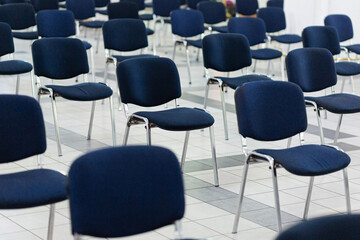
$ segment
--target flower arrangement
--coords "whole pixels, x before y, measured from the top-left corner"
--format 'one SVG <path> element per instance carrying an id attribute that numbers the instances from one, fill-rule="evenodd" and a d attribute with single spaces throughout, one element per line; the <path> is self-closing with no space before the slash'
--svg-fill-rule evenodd
<path id="1" fill-rule="evenodd" d="M 234 2 L 230 0 L 222 0 L 222 3 L 225 5 L 227 18 L 230 18 L 235 17 L 236 13 L 236 7 Z"/>

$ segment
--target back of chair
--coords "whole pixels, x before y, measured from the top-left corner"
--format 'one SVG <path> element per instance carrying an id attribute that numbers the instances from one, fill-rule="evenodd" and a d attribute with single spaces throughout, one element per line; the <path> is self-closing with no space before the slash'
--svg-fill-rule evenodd
<path id="1" fill-rule="evenodd" d="M 125 1 L 122 2 L 110 3 L 107 8 L 107 11 L 109 20 L 114 19 L 122 18 L 126 18 L 139 19 L 138 9 L 136 4 L 132 2 L 123 2 Z"/>
<path id="2" fill-rule="evenodd" d="M 204 18 L 200 10 L 190 10 L 182 9 L 180 10 L 175 10 L 171 12 L 171 17 L 172 33 L 182 37 L 191 37 L 199 35 L 203 33 L 204 31 Z"/>
<path id="3" fill-rule="evenodd" d="M 145 9 L 145 1 L 143 0 L 120 0 L 120 2 L 131 2 L 136 4 L 137 5 L 137 9 L 140 11 Z"/>
<path id="4" fill-rule="evenodd" d="M 25 0 L 1 0 L 0 2 L 3 6 L 5 4 L 20 3 L 29 3 Z"/>
<path id="5" fill-rule="evenodd" d="M 262 19 L 249 17 L 240 17 L 238 18 L 231 18 L 228 23 L 228 31 L 231 33 L 239 33 L 245 35 L 248 39 L 250 46 L 256 45 L 262 43 L 264 43 L 266 38 L 266 30 L 264 21 Z"/>
<path id="6" fill-rule="evenodd" d="M 339 54 L 341 50 L 340 47 L 338 35 L 337 31 L 334 27 L 328 26 L 309 26 L 311 27 L 307 27 L 303 30 L 302 35 L 303 46 L 306 47 L 325 48 L 329 50 L 333 55 Z"/>
<path id="7" fill-rule="evenodd" d="M 80 20 L 85 20 L 90 18 L 95 17 L 95 4 L 94 0 L 66 0 L 66 6 L 67 10 L 69 10 L 73 12 L 75 19 Z"/>
<path id="8" fill-rule="evenodd" d="M 259 8 L 258 1 L 259 0 L 236 0 L 236 8 L 238 13 L 246 16 L 256 14 L 257 9 Z"/>
<path id="9" fill-rule="evenodd" d="M 184 191 L 181 172 L 177 158 L 171 151 L 161 147 L 145 146 L 128 146 L 100 150 L 89 153 L 76 160 L 72 165 L 69 172 L 69 194 L 72 229 L 73 233 L 98 237 L 123 237 L 149 231 L 173 223 L 183 217 L 185 205 L 184 198 Z"/>
<path id="10" fill-rule="evenodd" d="M 250 66 L 252 62 L 250 47 L 247 39 L 244 35 L 238 34 L 226 33 L 221 34 L 214 34 L 208 35 L 203 39 L 202 44 L 204 63 L 205 68 L 208 68 L 223 72 L 227 72 L 234 71 Z"/>
<path id="11" fill-rule="evenodd" d="M 226 21 L 226 10 L 224 4 L 220 2 L 208 1 L 202 1 L 197 4 L 197 9 L 203 13 L 204 21 L 207 24 L 215 24 Z"/>
<path id="12" fill-rule="evenodd" d="M 307 119 L 304 98 L 303 94 L 300 88 L 295 84 L 287 82 L 267 81 L 257 81 L 244 84 L 243 86 L 236 89 L 235 96 L 235 102 L 239 133 L 244 137 L 248 137 L 262 141 L 274 141 L 284 139 L 305 131 L 307 127 Z"/>
<path id="13" fill-rule="evenodd" d="M 58 9 L 58 0 L 31 0 L 32 5 L 33 5 L 36 12 L 38 12 L 42 10 L 53 9 Z"/>
<path id="14" fill-rule="evenodd" d="M 32 5 L 27 3 L 11 3 L 13 4 L 8 4 L 0 6 L 0 22 L 4 22 L 10 25 L 11 29 L 14 30 L 22 30 L 36 25 L 35 16 L 35 11 Z"/>
<path id="15" fill-rule="evenodd" d="M 269 7 L 265 8 L 261 8 L 258 10 L 257 17 L 262 19 L 264 21 L 266 28 L 266 32 L 271 33 L 278 32 L 282 30 L 286 29 L 286 25 L 285 14 L 282 8 L 274 7 Z"/>
<path id="16" fill-rule="evenodd" d="M 318 91 L 333 86 L 337 83 L 337 76 L 334 61 L 331 52 L 326 49 L 322 48 L 306 48 L 302 49 L 297 49 L 292 51 L 287 55 L 286 59 L 287 73 L 288 77 L 288 81 L 295 83 L 301 87 L 304 92 L 309 92 Z"/>
<path id="17" fill-rule="evenodd" d="M 153 14 L 162 17 L 170 17 L 170 14 L 172 11 L 180 8 L 180 4 L 179 0 L 153 0 Z"/>
<path id="18" fill-rule="evenodd" d="M 74 16 L 72 12 L 68 10 L 42 10 L 37 15 L 37 24 L 38 32 L 39 36 L 44 38 L 49 37 L 67 37 L 76 35 L 75 21 Z"/>
<path id="19" fill-rule="evenodd" d="M 1 146 L 0 151 L 0 163 L 5 163 L 23 159 L 32 156 L 44 153 L 46 149 L 46 140 L 45 127 L 42 112 L 39 103 L 34 98 L 18 95 L 0 95 L 0 142 Z"/>
<path id="20" fill-rule="evenodd" d="M 211 0 L 187 0 L 187 2 L 188 8 L 193 9 L 197 9 L 197 4 L 201 2 L 207 2 Z"/>
<path id="21" fill-rule="evenodd" d="M 40 77 L 41 76 L 46 77 L 52 79 L 67 79 L 75 77 L 79 75 L 88 73 L 89 69 L 87 57 L 86 50 L 81 40 L 73 38 L 43 38 L 35 41 L 32 45 L 32 55 L 35 75 Z"/>
<path id="22" fill-rule="evenodd" d="M 142 20 L 138 19 L 114 19 L 108 21 L 104 23 L 103 28 L 103 33 L 104 45 L 105 49 L 109 49 L 119 51 L 132 51 L 147 47 L 148 45 L 146 30 L 145 25 Z"/>
<path id="23" fill-rule="evenodd" d="M 110 0 L 97 0 L 93 1 L 95 2 L 95 7 L 101 8 L 102 7 L 106 7 L 110 2 Z"/>
<path id="24" fill-rule="evenodd" d="M 156 106 L 164 104 L 181 96 L 181 89 L 179 75 L 177 68 L 174 62 L 167 58 L 153 57 L 155 58 L 139 58 L 127 60 L 120 63 L 117 68 L 117 78 L 122 102 L 126 104 L 131 103 L 142 106 Z"/>
<path id="25" fill-rule="evenodd" d="M 340 42 L 346 41 L 352 39 L 354 35 L 353 30 L 352 22 L 350 18 L 346 15 L 340 14 L 332 14 L 334 15 L 329 15 L 325 18 L 324 22 L 326 26 L 331 26 L 335 28 L 337 30 Z"/>
<path id="26" fill-rule="evenodd" d="M 268 0 L 267 3 L 267 7 L 275 7 L 282 8 L 283 10 L 284 1 L 282 0 Z"/>
<path id="27" fill-rule="evenodd" d="M 12 53 L 14 52 L 14 48 L 13 37 L 12 32 L 10 26 L 6 23 L 4 23 L 0 22 L 0 56 L 1 56 Z"/>

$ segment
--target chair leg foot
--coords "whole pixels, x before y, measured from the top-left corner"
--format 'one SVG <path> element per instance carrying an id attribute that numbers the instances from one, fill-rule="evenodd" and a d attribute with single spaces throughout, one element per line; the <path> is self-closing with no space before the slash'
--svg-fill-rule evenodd
<path id="1" fill-rule="evenodd" d="M 190 131 L 186 131 L 185 138 L 184 142 L 182 155 L 181 160 L 181 169 L 183 172 L 184 168 L 184 167 L 186 156 L 188 146 Z"/>
<path id="2" fill-rule="evenodd" d="M 52 240 L 53 238 L 54 221 L 55 213 L 55 204 L 51 204 L 50 207 L 49 222 L 48 227 L 47 240 Z"/>

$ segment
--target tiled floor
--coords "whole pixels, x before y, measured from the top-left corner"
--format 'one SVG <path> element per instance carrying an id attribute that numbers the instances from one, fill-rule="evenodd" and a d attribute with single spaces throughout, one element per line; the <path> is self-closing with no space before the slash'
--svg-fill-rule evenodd
<path id="1" fill-rule="evenodd" d="M 258 163 L 250 166 L 245 202 L 239 225 L 238 234 L 230 234 L 236 209 L 244 159 L 237 130 L 233 97 L 233 90 L 229 89 L 226 95 L 229 131 L 229 140 L 225 142 L 220 103 L 220 95 L 217 87 L 212 87 L 210 93 L 209 110 L 216 120 L 215 125 L 216 148 L 220 171 L 220 187 L 214 187 L 211 159 L 209 135 L 208 131 L 195 131 L 191 133 L 185 168 L 184 178 L 186 189 L 186 213 L 183 222 L 183 237 L 208 237 L 212 239 L 272 239 L 277 236 L 272 188 L 271 175 L 266 163 Z M 106 147 L 112 144 L 108 102 L 97 104 L 93 132 L 93 139 L 87 142 L 86 137 L 91 103 L 74 102 L 58 99 L 58 111 L 64 155 L 58 158 L 57 153 L 50 100 L 44 97 L 41 102 L 47 129 L 47 150 L 44 156 L 45 167 L 58 170 L 66 174 L 72 162 L 79 156 L 91 150 Z M 46 234 L 49 208 L 45 206 L 21 210 L 0 210 L 0 239 L 12 240 L 19 239 L 45 239 Z M 353 114 L 344 117 L 339 144 L 353 159 L 349 168 L 350 188 L 352 209 L 354 213 L 360 210 L 360 139 L 359 114 Z M 341 172 L 327 176 L 316 178 L 310 210 L 310 217 L 332 214 L 342 214 L 346 210 Z M 280 199 L 284 226 L 287 227 L 301 220 L 309 179 L 288 174 L 284 169 L 279 169 L 279 179 Z M 184 48 L 177 50 L 176 63 L 180 73 L 182 85 L 182 97 L 179 102 L 181 106 L 202 107 L 205 83 L 203 75 L 202 60 L 195 62 L 195 52 L 191 52 L 191 57 L 193 84 L 189 86 L 187 77 Z M 170 148 L 180 157 L 185 133 L 169 132 L 158 129 L 153 129 L 153 144 Z M 71 239 L 71 235 L 68 202 L 57 203 L 55 222 L 54 239 Z M 25 160 L 0 166 L 0 173 L 14 172 L 37 167 L 35 157 Z M 174 237 L 172 225 L 149 233 L 132 237 L 128 239 L 168 239 Z M 309 126 L 305 136 L 307 143 L 319 143 L 318 131 L 315 115 L 312 109 L 308 109 Z M 327 119 L 323 119 L 326 142 L 331 143 L 338 116 L 328 113 Z M 31 56 L 29 42 L 15 40 L 16 49 L 15 58 L 31 61 Z M 102 43 L 99 52 L 95 55 L 96 81 L 102 81 L 105 57 Z M 130 133 L 129 144 L 146 144 L 144 127 L 135 126 Z M 257 142 L 248 140 L 249 149 L 262 148 L 282 148 L 286 146 L 286 141 L 270 142 Z M 15 77 L 1 76 L 0 93 L 15 93 Z M 124 112 L 116 111 L 117 143 L 122 143 L 125 126 Z M 31 95 L 30 79 L 25 74 L 21 80 L 20 94 Z M 157 48 L 161 56 L 170 57 L 172 49 L 170 32 L 168 28 L 167 34 L 168 38 L 167 47 Z M 280 80 L 279 61 L 274 61 L 274 80 Z M 116 90 L 114 69 L 112 67 L 109 84 Z M 257 73 L 265 73 L 267 64 L 258 63 Z M 93 33 L 88 32 L 87 40 L 94 44 Z M 350 92 L 351 86 L 346 81 L 346 90 Z M 132 111 L 139 110 L 137 106 L 129 106 Z M 293 144 L 299 144 L 298 139 L 294 137 Z M 75 80 L 69 80 L 64 84 L 72 84 Z M 153 39 L 149 38 L 150 46 Z"/>

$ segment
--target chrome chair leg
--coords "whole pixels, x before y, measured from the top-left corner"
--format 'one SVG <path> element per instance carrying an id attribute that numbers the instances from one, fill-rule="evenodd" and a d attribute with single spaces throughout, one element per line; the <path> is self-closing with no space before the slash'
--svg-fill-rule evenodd
<path id="1" fill-rule="evenodd" d="M 254 63 L 253 72 L 257 72 L 256 71 L 257 60 L 255 59 Z"/>
<path id="2" fill-rule="evenodd" d="M 129 137 L 130 125 L 131 127 L 130 123 L 130 119 L 129 117 L 126 125 L 124 136 L 123 143 L 124 147 L 125 146 L 127 145 L 128 137 Z"/>
<path id="3" fill-rule="evenodd" d="M 176 51 L 177 41 L 175 41 L 174 44 L 173 52 L 172 56 L 172 60 L 175 61 L 175 57 Z"/>
<path id="4" fill-rule="evenodd" d="M 100 38 L 100 29 L 96 29 L 97 39 L 96 49 L 96 53 L 98 53 Z"/>
<path id="5" fill-rule="evenodd" d="M 20 94 L 19 93 L 20 78 L 20 77 L 19 73 L 17 76 L 16 85 L 16 95 Z"/>
<path id="6" fill-rule="evenodd" d="M 226 108 L 226 104 L 224 96 L 224 85 L 221 83 L 219 87 L 220 87 L 221 100 L 222 108 L 223 118 L 224 126 L 225 136 L 225 140 L 226 140 L 230 139 L 228 137 L 228 132 L 227 119 Z"/>
<path id="7" fill-rule="evenodd" d="M 191 74 L 190 67 L 190 62 L 189 51 L 188 46 L 189 45 L 185 44 L 186 55 L 187 61 L 187 67 L 189 82 L 189 84 L 192 84 Z"/>
<path id="8" fill-rule="evenodd" d="M 308 218 L 308 214 L 311 198 L 312 192 L 314 181 L 314 177 L 310 177 L 310 180 L 308 190 L 307 197 L 306 199 L 304 212 L 303 216 L 303 220 L 306 220 Z"/>
<path id="9" fill-rule="evenodd" d="M 113 146 L 116 146 L 116 130 L 115 119 L 113 105 L 113 100 L 112 96 L 109 97 L 110 113 L 111 120 L 112 134 Z"/>
<path id="10" fill-rule="evenodd" d="M 49 222 L 48 227 L 47 240 L 52 240 L 53 238 L 54 221 L 55 209 L 55 204 L 51 204 L 50 207 Z"/>
<path id="11" fill-rule="evenodd" d="M 190 131 L 186 131 L 185 138 L 184 142 L 182 155 L 181 160 L 181 169 L 183 172 L 184 168 L 184 167 L 186 156 L 188 146 Z"/>
<path id="12" fill-rule="evenodd" d="M 92 81 L 95 82 L 95 74 L 94 59 L 94 55 L 92 46 L 89 50 L 90 54 L 90 59 L 91 69 L 92 77 Z"/>
<path id="13" fill-rule="evenodd" d="M 61 141 L 60 142 L 59 126 L 58 122 L 56 106 L 56 102 L 55 97 L 54 97 L 52 92 L 51 91 L 50 95 L 52 106 L 54 122 L 55 126 L 55 131 L 57 140 L 58 156 L 62 156 Z"/>
<path id="14" fill-rule="evenodd" d="M 244 192 L 246 183 L 248 170 L 249 164 L 249 159 L 248 157 L 245 161 L 243 169 L 243 172 L 241 184 L 239 195 L 239 200 L 237 208 L 232 232 L 233 234 L 237 233 L 237 229 L 238 227 L 241 210 L 242 205 L 244 196 Z"/>
<path id="15" fill-rule="evenodd" d="M 349 190 L 349 186 L 348 177 L 347 168 L 344 168 L 343 171 L 344 185 L 345 189 L 345 193 L 346 203 L 347 213 L 350 214 L 351 212 L 350 194 Z"/>
<path id="16" fill-rule="evenodd" d="M 182 225 L 180 220 L 176 220 L 178 221 L 175 221 L 174 226 L 175 224 L 175 239 L 182 239 Z"/>
<path id="17" fill-rule="evenodd" d="M 196 61 L 199 61 L 200 48 L 198 48 L 197 52 Z"/>
<path id="18" fill-rule="evenodd" d="M 215 187 L 218 187 L 219 185 L 218 168 L 216 156 L 215 141 L 214 133 L 212 125 L 211 127 L 209 127 L 210 136 L 211 146 L 212 161 L 213 166 L 214 178 L 214 183 Z"/>
<path id="19" fill-rule="evenodd" d="M 92 131 L 93 121 L 95 109 L 96 101 L 93 101 L 92 104 L 90 119 L 88 131 L 87 140 L 90 140 L 91 139 L 91 135 Z"/>
<path id="20" fill-rule="evenodd" d="M 325 144 L 324 136 L 323 131 L 321 119 L 320 111 L 316 106 L 315 110 L 317 114 L 317 118 L 320 134 L 320 138 L 321 144 Z"/>
<path id="21" fill-rule="evenodd" d="M 147 145 L 151 146 L 151 128 L 149 123 L 148 122 L 144 123 L 146 124 L 145 129 L 146 127 L 146 135 Z"/>
<path id="22" fill-rule="evenodd" d="M 284 67 L 285 69 L 284 64 L 285 66 L 284 61 L 285 61 L 283 56 L 281 56 L 280 61 L 281 65 L 280 63 L 281 67 L 281 75 L 282 81 L 285 81 L 285 72 Z"/>
<path id="23" fill-rule="evenodd" d="M 36 90 L 36 85 L 34 80 L 33 71 L 31 71 L 30 74 L 31 83 L 32 93 L 33 97 L 36 98 L 36 92 L 35 88 Z"/>
<path id="24" fill-rule="evenodd" d="M 106 59 L 104 74 L 104 83 L 106 84 L 107 83 L 108 73 L 108 64 L 109 64 L 107 60 Z"/>
<path id="25" fill-rule="evenodd" d="M 276 215 L 278 230 L 280 233 L 282 230 L 281 218 L 280 205 L 279 194 L 278 189 L 277 176 L 275 163 L 273 164 L 271 164 L 270 167 L 272 171 L 273 186 L 274 196 L 275 207 L 276 211 Z"/>
<path id="26" fill-rule="evenodd" d="M 334 139 L 334 144 L 336 144 L 339 136 L 341 124 L 342 122 L 343 114 L 340 114 L 338 122 L 336 131 Z"/>
<path id="27" fill-rule="evenodd" d="M 205 89 L 204 104 L 204 109 L 206 109 L 207 105 L 208 95 L 209 93 L 210 81 L 208 78 L 207 83 Z"/>
<path id="28" fill-rule="evenodd" d="M 287 144 L 287 148 L 290 148 L 291 146 L 292 141 L 292 137 L 289 137 L 288 140 Z"/>

